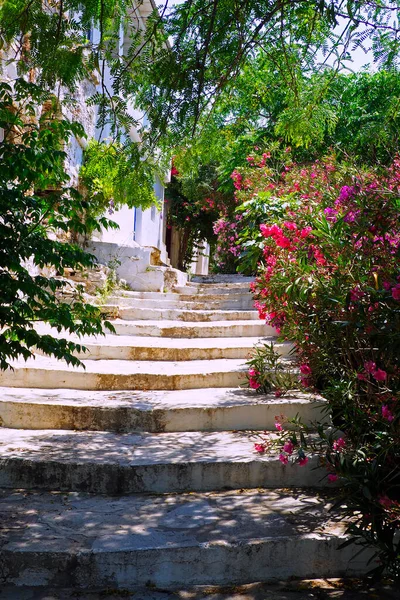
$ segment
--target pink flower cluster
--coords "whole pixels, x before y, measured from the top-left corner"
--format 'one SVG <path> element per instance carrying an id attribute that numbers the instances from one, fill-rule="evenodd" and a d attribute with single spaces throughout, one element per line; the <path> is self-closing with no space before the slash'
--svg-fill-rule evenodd
<path id="1" fill-rule="evenodd" d="M 382 417 L 390 423 L 394 421 L 394 415 L 392 411 L 390 409 L 388 405 L 382 405 L 381 411 L 382 415 Z"/>
<path id="2" fill-rule="evenodd" d="M 214 233 L 218 236 L 217 239 L 216 251 L 214 257 L 216 263 L 222 271 L 229 265 L 232 264 L 233 271 L 235 270 L 233 265 L 235 261 L 239 256 L 241 252 L 241 248 L 238 242 L 238 225 L 242 219 L 242 215 L 236 215 L 234 220 L 231 221 L 224 217 L 222 217 L 214 223 L 213 228 Z"/>
<path id="3" fill-rule="evenodd" d="M 231 179 L 233 180 L 233 184 L 235 188 L 235 189 L 240 190 L 242 186 L 242 184 L 243 178 L 241 174 L 235 170 L 234 170 L 231 175 Z"/>
<path id="4" fill-rule="evenodd" d="M 261 385 L 258 380 L 258 376 L 261 375 L 259 371 L 253 368 L 250 368 L 248 372 L 248 376 L 249 386 L 250 388 L 255 390 L 260 389 Z"/>
<path id="5" fill-rule="evenodd" d="M 312 372 L 311 367 L 307 364 L 301 364 L 299 368 L 301 373 L 300 382 L 303 386 L 303 387 L 307 388 L 311 386 L 311 380 Z"/>
<path id="6" fill-rule="evenodd" d="M 338 439 L 333 442 L 333 450 L 337 451 L 338 452 L 342 452 L 346 447 L 346 442 L 343 437 L 339 437 Z"/>
<path id="7" fill-rule="evenodd" d="M 385 381 L 387 378 L 387 372 L 377 367 L 375 362 L 371 361 L 364 362 L 364 371 L 357 374 L 357 378 L 362 381 L 368 381 L 368 375 L 371 375 L 376 381 L 381 382 Z"/>

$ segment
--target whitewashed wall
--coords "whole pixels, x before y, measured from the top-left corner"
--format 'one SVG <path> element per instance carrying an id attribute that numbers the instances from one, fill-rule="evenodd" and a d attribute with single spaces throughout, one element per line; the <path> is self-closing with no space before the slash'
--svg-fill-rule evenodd
<path id="1" fill-rule="evenodd" d="M 153 278 L 150 289 L 161 291 L 164 285 L 163 280 L 162 267 L 148 268 L 151 264 L 151 247 L 160 249 L 160 258 L 165 263 L 169 263 L 165 247 L 166 219 L 164 200 L 164 186 L 164 182 L 157 179 L 154 185 L 155 193 L 159 201 L 158 205 L 145 210 L 124 206 L 107 217 L 118 224 L 118 229 L 103 230 L 94 234 L 91 249 L 97 255 L 100 262 L 105 263 L 116 258 L 126 257 L 126 264 L 121 266 L 121 275 L 132 284 L 141 275 L 140 289 L 146 289 L 146 277 Z M 110 138 L 110 126 L 98 129 L 98 107 L 87 105 L 87 99 L 97 92 L 102 92 L 102 85 L 94 73 L 92 78 L 81 83 L 74 92 L 74 103 L 63 109 L 66 117 L 81 123 L 87 135 L 86 139 L 71 138 L 66 150 L 67 155 L 66 166 L 72 185 L 77 185 L 79 180 L 79 170 L 83 160 L 83 153 L 89 139 L 106 140 Z M 131 139 L 140 143 L 140 128 L 147 126 L 145 115 L 136 110 L 132 104 L 128 108 L 129 112 L 139 123 L 138 127 L 132 127 L 129 133 Z M 137 27 L 144 27 L 144 20 L 154 8 L 152 0 L 142 0 L 135 12 Z M 129 36 L 121 27 L 120 51 L 123 52 L 129 42 Z M 11 80 L 15 77 L 12 65 L 2 75 L 2 79 Z M 112 76 L 106 67 L 105 72 L 105 84 L 110 90 L 112 86 Z M 91 34 L 94 43 L 99 40 L 99 31 L 93 30 Z M 63 101 L 63 91 L 61 91 L 59 100 Z"/>

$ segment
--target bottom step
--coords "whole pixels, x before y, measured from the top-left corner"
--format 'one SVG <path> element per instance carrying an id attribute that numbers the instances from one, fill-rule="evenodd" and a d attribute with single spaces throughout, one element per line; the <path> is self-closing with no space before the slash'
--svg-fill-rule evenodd
<path id="1" fill-rule="evenodd" d="M 0 598 L 7 600 L 157 600 L 317 600 L 383 600 L 399 600 L 399 587 L 389 582 L 380 583 L 353 579 L 347 579 L 330 578 L 269 582 L 258 582 L 244 585 L 216 586 L 192 586 L 188 588 L 177 590 L 150 588 L 143 588 L 131 590 L 113 590 L 98 588 L 94 590 L 85 590 L 68 588 L 30 587 L 6 586 L 1 589 Z"/>
<path id="2" fill-rule="evenodd" d="M 151 496 L 121 497 L 94 496 L 81 493 L 60 493 L 9 491 L 0 491 L 3 539 L 0 554 L 2 584 L 89 588 L 131 589 L 136 586 L 178 587 L 196 585 L 234 585 L 274 579 L 355 576 L 365 573 L 370 551 L 356 555 L 358 548 L 352 545 L 337 551 L 344 538 L 342 516 L 329 513 L 329 496 L 301 491 L 273 490 L 244 490 L 236 492 Z"/>

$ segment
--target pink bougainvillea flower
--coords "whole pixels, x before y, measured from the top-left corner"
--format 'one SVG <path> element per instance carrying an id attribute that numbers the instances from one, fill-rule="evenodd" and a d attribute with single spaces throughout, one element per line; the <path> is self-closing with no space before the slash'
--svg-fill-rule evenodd
<path id="1" fill-rule="evenodd" d="M 309 226 L 308 226 L 304 228 L 300 231 L 300 234 L 301 238 L 305 239 L 306 238 L 309 236 L 312 230 L 313 229 Z"/>
<path id="2" fill-rule="evenodd" d="M 345 202 L 352 197 L 355 193 L 355 188 L 352 186 L 343 186 L 340 191 L 339 198 L 337 199 L 341 202 Z"/>
<path id="3" fill-rule="evenodd" d="M 259 371 L 254 368 L 250 368 L 248 372 L 249 376 L 252 377 L 257 377 L 255 376 L 259 375 Z"/>
<path id="4" fill-rule="evenodd" d="M 270 237 L 271 235 L 271 227 L 265 224 L 261 224 L 259 227 L 259 228 L 261 232 L 264 237 Z"/>
<path id="5" fill-rule="evenodd" d="M 382 413 L 382 417 L 388 421 L 391 422 L 394 420 L 394 416 L 392 412 L 388 406 L 386 405 L 382 405 L 381 411 Z"/>
<path id="6" fill-rule="evenodd" d="M 352 302 L 356 302 L 363 298 L 365 295 L 365 293 L 358 287 L 356 287 L 351 290 L 350 291 L 350 299 Z"/>
<path id="7" fill-rule="evenodd" d="M 303 364 L 301 365 L 300 366 L 300 372 L 304 375 L 309 375 L 313 372 L 308 364 Z"/>
<path id="8" fill-rule="evenodd" d="M 391 291 L 393 299 L 399 301 L 400 301 L 400 284 L 397 284 L 397 285 L 393 287 Z"/>
<path id="9" fill-rule="evenodd" d="M 314 246 L 313 252 L 314 250 L 314 255 L 316 262 L 319 266 L 323 266 L 326 265 L 326 261 L 327 262 L 324 256 L 324 255 L 319 248 L 315 247 Z"/>
<path id="10" fill-rule="evenodd" d="M 308 462 L 309 461 L 308 457 L 304 457 L 300 458 L 298 462 L 299 466 L 305 466 Z"/>
<path id="11" fill-rule="evenodd" d="M 281 423 L 278 421 L 276 421 L 275 424 L 275 428 L 279 431 L 283 431 L 283 427 Z"/>
<path id="12" fill-rule="evenodd" d="M 372 372 L 372 376 L 378 381 L 385 381 L 387 377 L 387 373 L 384 370 L 380 369 L 376 369 L 376 370 Z"/>
<path id="13" fill-rule="evenodd" d="M 273 224 L 270 228 L 271 235 L 274 236 L 279 236 L 283 235 L 283 231 L 282 230 L 277 224 Z"/>
<path id="14" fill-rule="evenodd" d="M 376 371 L 376 363 L 372 361 L 368 361 L 364 363 L 364 367 L 367 372 L 371 374 Z"/>
<path id="15" fill-rule="evenodd" d="M 277 245 L 278 246 L 282 248 L 291 248 L 292 244 L 290 239 L 283 235 L 280 235 L 275 237 L 275 241 Z"/>
<path id="16" fill-rule="evenodd" d="M 294 446 L 292 442 L 290 441 L 286 441 L 283 447 L 283 451 L 289 455 L 293 454 Z"/>
<path id="17" fill-rule="evenodd" d="M 351 223 L 355 222 L 357 218 L 360 213 L 360 211 L 350 211 L 345 215 L 344 220 L 347 223 Z"/>
<path id="18" fill-rule="evenodd" d="M 284 223 L 283 221 L 283 226 L 289 230 L 293 231 L 297 230 L 297 227 L 296 223 L 287 221 L 285 221 Z"/>
<path id="19" fill-rule="evenodd" d="M 379 504 L 385 508 L 391 508 L 399 503 L 395 502 L 397 501 L 392 500 L 386 495 L 380 495 L 378 499 Z"/>
<path id="20" fill-rule="evenodd" d="M 261 454 L 265 453 L 266 449 L 265 444 L 257 443 L 255 443 L 254 446 L 255 451 Z"/>
<path id="21" fill-rule="evenodd" d="M 330 483 L 333 483 L 337 481 L 338 480 L 338 476 L 336 474 L 332 473 L 330 474 L 329 474 L 327 478 Z"/>
<path id="22" fill-rule="evenodd" d="M 285 465 L 288 464 L 288 456 L 282 453 L 279 455 L 279 459 L 281 463 Z"/>
<path id="23" fill-rule="evenodd" d="M 336 451 L 341 451 L 345 448 L 346 444 L 346 441 L 344 440 L 345 439 L 341 437 L 339 438 L 333 442 L 333 449 Z"/>
<path id="24" fill-rule="evenodd" d="M 301 385 L 306 388 L 310 387 L 311 383 L 310 379 L 306 377 L 301 377 L 300 380 Z"/>
<path id="25" fill-rule="evenodd" d="M 357 373 L 357 379 L 361 380 L 362 381 L 368 381 L 368 378 L 366 374 L 364 373 Z"/>
<path id="26" fill-rule="evenodd" d="M 249 383 L 249 387 L 252 389 L 256 390 L 260 388 L 261 386 L 261 384 L 254 379 L 252 378 L 250 378 Z"/>
<path id="27" fill-rule="evenodd" d="M 336 209 L 329 207 L 328 207 L 324 209 L 324 213 L 327 221 L 333 222 L 333 223 L 337 221 L 337 218 L 338 212 Z"/>

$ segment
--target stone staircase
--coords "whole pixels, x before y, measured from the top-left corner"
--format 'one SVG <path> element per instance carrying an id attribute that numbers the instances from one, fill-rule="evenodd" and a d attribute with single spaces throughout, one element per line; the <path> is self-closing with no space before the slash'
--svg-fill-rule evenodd
<path id="1" fill-rule="evenodd" d="M 324 418 L 326 404 L 322 398 L 298 392 L 276 399 L 274 395 L 261 396 L 239 387 L 245 380 L 245 360 L 258 340 L 274 341 L 275 331 L 257 320 L 246 280 L 235 278 L 231 281 L 198 281 L 170 293 L 123 292 L 107 301 L 117 311 L 116 334 L 83 340 L 90 353 L 82 356 L 86 369 L 77 368 L 40 356 L 0 375 L 0 450 L 1 524 L 0 575 L 3 585 L 130 589 L 145 587 L 174 588 L 197 585 L 233 585 L 273 579 L 352 576 L 365 572 L 368 557 L 350 546 L 338 551 L 345 538 L 341 514 L 329 513 L 332 493 L 316 455 L 303 467 L 283 465 L 276 454 L 257 455 L 252 446 L 260 430 L 274 436 L 275 415 L 300 416 L 305 423 Z M 284 361 L 292 345 L 274 342 Z"/>

